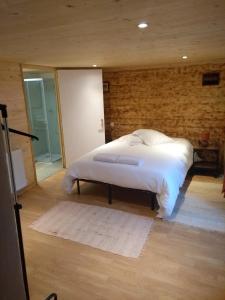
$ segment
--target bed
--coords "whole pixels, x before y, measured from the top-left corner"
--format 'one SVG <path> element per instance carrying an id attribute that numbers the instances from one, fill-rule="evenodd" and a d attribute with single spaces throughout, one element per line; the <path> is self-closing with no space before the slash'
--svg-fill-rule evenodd
<path id="1" fill-rule="evenodd" d="M 141 129 L 99 147 L 83 156 L 73 163 L 68 169 L 64 177 L 63 186 L 67 192 L 71 192 L 74 184 L 76 180 L 83 179 L 122 187 L 148 191 L 155 193 L 159 207 L 158 212 L 158 217 L 165 218 L 171 215 L 180 189 L 184 182 L 187 173 L 193 162 L 193 148 L 191 144 L 188 140 L 181 138 L 171 138 L 157 131 L 151 130 Z M 103 160 L 97 160 L 98 156 L 103 157 Z M 119 158 L 125 158 L 121 164 Z"/>

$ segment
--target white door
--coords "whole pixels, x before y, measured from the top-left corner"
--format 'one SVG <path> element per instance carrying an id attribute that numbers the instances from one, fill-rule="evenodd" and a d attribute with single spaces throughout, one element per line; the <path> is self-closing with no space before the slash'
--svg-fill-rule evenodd
<path id="1" fill-rule="evenodd" d="M 74 161 L 84 154 L 105 143 L 104 116 L 103 94 L 102 75 L 102 70 L 58 70 L 58 80 L 60 100 L 62 120 L 62 125 L 64 140 L 66 167 L 67 167 Z"/>

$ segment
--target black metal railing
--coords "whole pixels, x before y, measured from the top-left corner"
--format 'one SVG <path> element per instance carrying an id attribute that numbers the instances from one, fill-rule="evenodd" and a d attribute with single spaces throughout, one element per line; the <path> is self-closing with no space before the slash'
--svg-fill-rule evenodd
<path id="1" fill-rule="evenodd" d="M 5 131 L 6 149 L 7 152 L 9 157 L 10 167 L 10 173 L 15 203 L 14 204 L 15 214 L 17 226 L 18 236 L 20 251 L 21 260 L 23 275 L 24 284 L 26 296 L 26 299 L 29 300 L 30 298 L 27 278 L 26 267 L 24 252 L 23 243 L 22 232 L 21 228 L 20 213 L 19 211 L 22 207 L 22 205 L 17 202 L 17 197 L 16 192 L 15 181 L 14 177 L 12 160 L 10 147 L 9 136 L 9 132 L 10 132 L 31 138 L 33 140 L 40 140 L 35 136 L 28 133 L 22 132 L 8 127 L 7 118 L 8 117 L 7 110 L 7 106 L 3 104 L 0 104 L 0 108 L 1 116 L 3 120 L 3 125 L 0 121 L 0 129 L 1 129 Z M 52 293 L 44 300 L 57 300 L 57 294 L 53 293 Z"/>

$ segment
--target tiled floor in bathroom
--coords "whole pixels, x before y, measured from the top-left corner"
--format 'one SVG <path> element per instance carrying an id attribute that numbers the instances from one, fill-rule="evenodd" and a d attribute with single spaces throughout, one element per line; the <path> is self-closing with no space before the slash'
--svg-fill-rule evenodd
<path id="1" fill-rule="evenodd" d="M 39 181 L 46 179 L 48 177 L 53 175 L 57 172 L 63 168 L 62 163 L 62 159 L 59 159 L 53 162 L 36 162 L 35 167 L 36 165 L 36 169 L 37 179 Z"/>

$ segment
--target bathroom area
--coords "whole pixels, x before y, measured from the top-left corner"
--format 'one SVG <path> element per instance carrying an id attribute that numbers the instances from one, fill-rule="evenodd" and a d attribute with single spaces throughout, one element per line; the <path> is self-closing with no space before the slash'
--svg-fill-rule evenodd
<path id="1" fill-rule="evenodd" d="M 27 69 L 23 69 L 24 83 L 24 88 L 29 119 L 31 132 L 34 135 L 38 137 L 39 141 L 33 140 L 32 142 L 33 154 L 36 172 L 37 181 L 43 180 L 54 174 L 63 168 L 60 131 L 59 122 L 58 106 L 54 71 L 48 71 Z"/>

